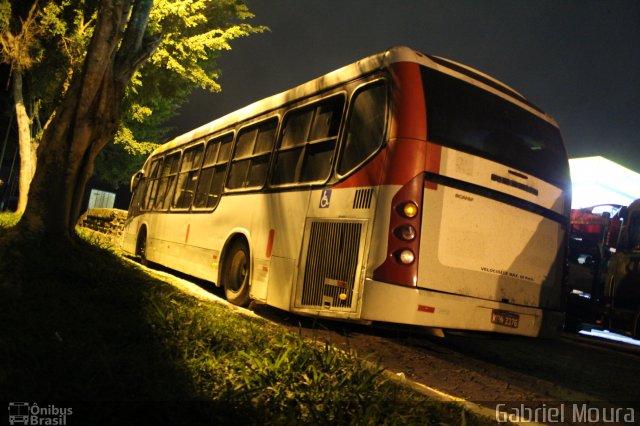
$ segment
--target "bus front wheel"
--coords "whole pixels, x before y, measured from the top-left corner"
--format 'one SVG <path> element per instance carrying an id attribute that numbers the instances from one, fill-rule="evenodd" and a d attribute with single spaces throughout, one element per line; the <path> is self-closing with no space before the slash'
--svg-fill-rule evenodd
<path id="1" fill-rule="evenodd" d="M 238 306 L 247 306 L 250 301 L 250 261 L 248 245 L 243 239 L 236 239 L 230 246 L 224 262 L 221 280 L 225 290 L 225 295 L 228 301 Z"/>

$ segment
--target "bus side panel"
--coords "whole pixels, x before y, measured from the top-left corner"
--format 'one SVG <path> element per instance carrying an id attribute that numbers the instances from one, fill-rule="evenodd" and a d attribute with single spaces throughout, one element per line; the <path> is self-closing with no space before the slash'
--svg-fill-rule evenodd
<path id="1" fill-rule="evenodd" d="M 401 187 L 397 185 L 384 185 L 379 187 L 378 197 L 378 201 L 376 205 L 376 209 L 375 218 L 373 222 L 372 238 L 369 249 L 366 273 L 366 278 L 372 278 L 374 272 L 378 267 L 384 263 L 387 258 L 387 253 L 389 230 L 389 226 L 392 206 L 391 206 L 393 198 L 397 192 Z"/>
<path id="2" fill-rule="evenodd" d="M 251 248 L 253 263 L 253 269 L 251 289 L 251 297 L 256 300 L 263 301 L 283 309 L 288 309 L 290 296 L 290 263 L 298 257 L 300 241 L 303 224 L 300 220 L 303 214 L 303 208 L 308 199 L 308 195 L 300 192 L 257 194 L 253 196 L 238 196 L 237 200 L 244 200 L 241 205 L 236 206 L 237 209 L 250 210 L 254 212 L 250 230 L 252 238 Z M 284 214 L 273 214 L 276 212 L 287 212 Z M 269 284 L 273 288 L 269 295 Z"/>
<path id="3" fill-rule="evenodd" d="M 132 255 L 135 255 L 137 240 L 137 236 L 141 219 L 141 215 L 139 215 L 127 222 L 123 231 L 122 249 L 126 252 Z"/>
<path id="4" fill-rule="evenodd" d="M 274 230 L 274 234 L 272 243 L 266 299 L 268 304 L 282 309 L 289 310 L 291 306 L 292 288 L 301 250 L 307 209 L 311 191 L 286 191 L 268 194 L 264 198 L 264 204 L 252 207 L 259 210 L 263 229 Z M 266 251 L 266 247 L 259 249 Z"/>
<path id="5" fill-rule="evenodd" d="M 266 300 L 268 305 L 285 310 L 289 310 L 291 306 L 292 290 L 294 277 L 297 271 L 296 260 L 277 256 L 271 256 L 269 276 L 269 284 L 267 288 L 267 296 Z"/>

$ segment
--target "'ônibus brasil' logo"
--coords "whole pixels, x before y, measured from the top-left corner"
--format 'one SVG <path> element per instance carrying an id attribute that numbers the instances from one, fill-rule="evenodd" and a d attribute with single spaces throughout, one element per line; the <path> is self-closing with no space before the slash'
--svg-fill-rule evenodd
<path id="1" fill-rule="evenodd" d="M 25 402 L 10 402 L 8 406 L 9 416 L 9 421 L 10 425 L 20 424 L 25 425 L 67 425 L 67 416 L 73 414 L 72 408 L 63 408 L 52 405 L 48 405 L 40 408 L 36 402 L 32 404 Z"/>

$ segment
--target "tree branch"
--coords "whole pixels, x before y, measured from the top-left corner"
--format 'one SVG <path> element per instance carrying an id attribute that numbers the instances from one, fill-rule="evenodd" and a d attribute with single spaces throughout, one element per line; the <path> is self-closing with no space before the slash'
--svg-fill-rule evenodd
<path id="1" fill-rule="evenodd" d="M 81 116 L 89 107 L 99 89 L 100 83 L 108 66 L 112 65 L 113 55 L 119 43 L 112 39 L 121 37 L 122 31 L 126 23 L 131 7 L 131 0 L 101 0 L 100 7 L 95 29 L 87 51 L 87 56 L 84 62 L 85 66 L 82 72 L 82 79 L 90 84 L 82 84 L 78 112 Z"/>
<path id="2" fill-rule="evenodd" d="M 133 9 L 120 47 L 118 51 L 115 63 L 116 78 L 127 83 L 138 67 L 150 57 L 156 50 L 160 42 L 160 37 L 147 35 L 147 28 L 150 12 L 153 5 L 153 0 L 134 0 Z"/>

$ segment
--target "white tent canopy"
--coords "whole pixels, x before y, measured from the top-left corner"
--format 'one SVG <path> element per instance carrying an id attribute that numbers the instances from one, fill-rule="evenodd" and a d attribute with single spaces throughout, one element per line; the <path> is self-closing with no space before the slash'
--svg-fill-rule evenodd
<path id="1" fill-rule="evenodd" d="M 572 208 L 579 208 L 602 204 L 613 204 L 628 205 L 634 200 L 640 197 L 640 174 L 600 156 L 576 158 L 569 160 L 572 183 Z"/>

